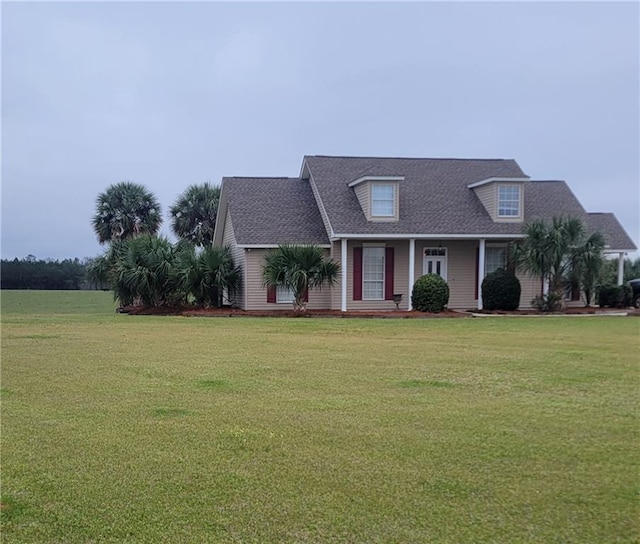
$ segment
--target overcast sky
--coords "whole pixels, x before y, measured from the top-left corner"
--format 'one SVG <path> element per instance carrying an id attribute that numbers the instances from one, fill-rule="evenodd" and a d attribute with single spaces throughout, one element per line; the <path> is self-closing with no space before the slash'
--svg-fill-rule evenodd
<path id="1" fill-rule="evenodd" d="M 129 180 L 146 185 L 160 199 L 165 217 L 163 233 L 169 235 L 167 211 L 187 185 L 209 181 L 219 183 L 222 176 L 297 176 L 304 154 L 477 158 L 514 158 L 533 179 L 565 179 L 588 211 L 613 211 L 636 243 L 640 245 L 639 3 L 320 3 L 126 3 L 2 3 L 2 257 L 92 257 L 102 252 L 90 225 L 97 195 L 114 182 Z"/>

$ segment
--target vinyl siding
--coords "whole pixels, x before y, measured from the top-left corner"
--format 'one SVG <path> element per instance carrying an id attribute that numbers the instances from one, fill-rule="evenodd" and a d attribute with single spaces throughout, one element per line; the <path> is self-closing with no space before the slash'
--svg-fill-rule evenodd
<path id="1" fill-rule="evenodd" d="M 222 240 L 223 246 L 230 246 L 233 259 L 235 265 L 240 267 L 242 276 L 240 291 L 235 295 L 235 302 L 234 306 L 244 309 L 245 305 L 244 295 L 245 291 L 245 261 L 244 250 L 238 247 L 235 236 L 230 212 L 227 210 L 224 226 Z"/>
<path id="2" fill-rule="evenodd" d="M 527 309 L 532 308 L 531 301 L 535 296 L 539 296 L 541 293 L 541 282 L 540 278 L 535 278 L 527 274 L 517 272 L 516 277 L 520 280 L 521 287 L 520 309 Z"/>
<path id="3" fill-rule="evenodd" d="M 263 249 L 247 249 L 245 253 L 246 265 L 245 276 L 246 294 L 245 299 L 246 305 L 245 310 L 292 310 L 292 304 L 274 303 L 267 303 L 267 291 L 262 282 L 262 270 L 265 253 L 269 250 Z M 331 288 L 325 286 L 321 289 L 317 288 L 309 290 L 309 296 L 308 309 L 326 309 L 330 308 L 331 300 Z"/>
<path id="4" fill-rule="evenodd" d="M 497 215 L 497 195 L 496 186 L 493 182 L 488 184 L 477 187 L 474 190 L 479 199 L 494 222 Z"/>
<path id="5" fill-rule="evenodd" d="M 380 247 L 394 247 L 394 294 L 403 294 L 402 302 L 399 307 L 404 310 L 408 309 L 408 304 L 410 293 L 408 286 L 408 260 L 409 258 L 408 241 L 399 241 L 385 242 L 380 240 Z M 353 247 L 362 247 L 362 241 L 358 241 L 348 240 L 347 268 L 348 272 L 347 283 L 347 310 L 394 310 L 396 307 L 394 302 L 390 300 L 353 300 Z M 340 293 L 338 290 L 338 308 L 340 308 Z M 367 240 L 367 244 L 375 245 L 375 242 Z"/>
<path id="6" fill-rule="evenodd" d="M 476 249 L 478 245 L 477 241 L 430 240 L 426 241 L 416 240 L 415 275 L 416 280 L 424 274 L 424 249 L 430 247 L 447 247 L 447 281 L 450 291 L 450 295 L 448 307 L 452 309 L 472 309 L 477 308 L 477 300 L 475 296 L 476 268 Z"/>
<path id="7" fill-rule="evenodd" d="M 365 182 L 355 186 L 354 189 L 359 202 L 362 209 L 366 217 L 369 222 L 371 220 L 370 209 L 370 198 L 369 183 Z"/>

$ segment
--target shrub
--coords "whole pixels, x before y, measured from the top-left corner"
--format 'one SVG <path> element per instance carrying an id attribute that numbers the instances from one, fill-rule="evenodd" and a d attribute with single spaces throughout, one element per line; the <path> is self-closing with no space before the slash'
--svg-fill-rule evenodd
<path id="1" fill-rule="evenodd" d="M 597 292 L 598 303 L 600 307 L 623 308 L 631 306 L 633 302 L 633 293 L 631 287 L 627 285 L 606 285 L 598 287 Z"/>
<path id="2" fill-rule="evenodd" d="M 538 310 L 544 312 L 551 312 L 560 310 L 562 307 L 562 294 L 555 292 L 549 292 L 548 294 L 534 297 L 531 302 L 532 306 Z"/>
<path id="3" fill-rule="evenodd" d="M 519 305 L 521 292 L 521 286 L 519 281 L 514 274 L 500 268 L 485 277 L 481 287 L 482 291 L 483 307 L 487 310 L 499 310 L 512 311 L 517 309 Z"/>
<path id="4" fill-rule="evenodd" d="M 437 274 L 429 274 L 421 276 L 415 283 L 412 292 L 412 305 L 417 310 L 425 312 L 441 312 L 447 305 L 449 298 L 449 288 L 445 280 Z"/>

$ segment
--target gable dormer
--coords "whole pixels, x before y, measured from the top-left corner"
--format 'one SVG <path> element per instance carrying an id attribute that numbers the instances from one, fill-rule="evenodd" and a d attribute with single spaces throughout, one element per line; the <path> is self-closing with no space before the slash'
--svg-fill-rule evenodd
<path id="1" fill-rule="evenodd" d="M 399 194 L 400 182 L 405 179 L 401 176 L 383 176 L 365 175 L 349 183 L 349 187 L 353 188 L 363 211 L 368 221 L 377 222 L 389 222 L 398 221 L 400 216 L 399 203 Z"/>
<path id="2" fill-rule="evenodd" d="M 530 180 L 526 177 L 522 178 L 507 178 L 494 177 L 472 183 L 466 186 L 473 190 L 494 222 L 524 222 L 524 184 Z"/>

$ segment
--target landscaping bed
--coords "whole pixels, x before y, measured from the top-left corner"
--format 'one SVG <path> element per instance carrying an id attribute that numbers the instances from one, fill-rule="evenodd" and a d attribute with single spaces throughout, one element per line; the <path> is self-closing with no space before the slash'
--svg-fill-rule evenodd
<path id="1" fill-rule="evenodd" d="M 573 307 L 557 312 L 543 312 L 533 309 L 527 309 L 511 311 L 494 311 L 470 309 L 466 310 L 447 310 L 437 313 L 400 310 L 382 310 L 378 311 L 368 310 L 342 312 L 338 310 L 309 310 L 305 312 L 296 312 L 292 310 L 244 310 L 230 307 L 216 308 L 170 307 L 125 307 L 118 311 L 132 315 L 160 315 L 194 317 L 284 317 L 309 318 L 313 317 L 332 318 L 368 318 L 391 319 L 431 319 L 473 317 L 473 314 L 514 316 L 541 315 L 597 315 L 618 314 L 625 311 L 629 315 L 640 315 L 640 311 L 632 309 L 623 309 L 591 307 Z"/>

